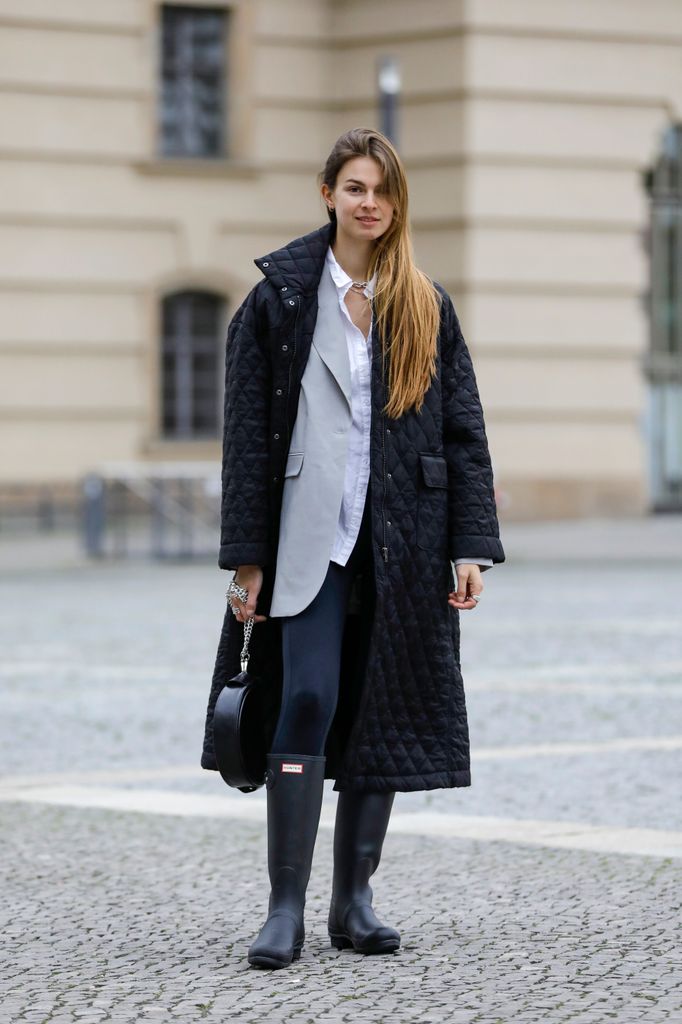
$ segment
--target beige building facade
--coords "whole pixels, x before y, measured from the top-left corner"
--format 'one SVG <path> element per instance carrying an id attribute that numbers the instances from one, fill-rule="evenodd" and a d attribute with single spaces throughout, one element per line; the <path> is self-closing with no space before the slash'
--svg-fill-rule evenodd
<path id="1" fill-rule="evenodd" d="M 453 296 L 477 369 L 503 519 L 641 513 L 651 509 L 646 375 L 649 201 L 641 177 L 658 155 L 664 130 L 682 117 L 682 7 L 674 0 L 273 0 L 183 0 L 182 4 L 134 0 L 0 0 L 0 490 L 19 483 L 78 487 L 83 474 L 106 462 L 213 461 L 219 474 L 220 435 L 208 413 L 194 434 L 177 389 L 188 386 L 207 409 L 222 390 L 222 349 L 227 320 L 259 274 L 251 260 L 325 221 L 315 179 L 332 142 L 347 126 L 380 125 L 376 63 L 390 55 L 401 71 L 397 140 L 410 177 L 414 237 L 418 260 Z M 172 149 L 197 112 L 195 87 L 224 97 L 205 133 L 211 153 Z M 185 364 L 184 386 L 180 374 L 183 322 L 203 346 L 212 335 L 217 356 Z M 222 17 L 219 50 L 199 29 L 189 38 L 193 10 Z M 188 38 L 200 86 L 187 87 L 188 66 L 174 56 Z M 179 129 L 173 110 L 196 104 Z M 178 404 L 169 419 L 163 403 Z M 206 298 L 193 306 L 187 294 Z"/>

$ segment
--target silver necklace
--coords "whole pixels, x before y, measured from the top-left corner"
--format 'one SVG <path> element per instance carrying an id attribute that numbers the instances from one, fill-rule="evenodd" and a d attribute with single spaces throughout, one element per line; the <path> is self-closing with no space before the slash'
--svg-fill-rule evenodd
<path id="1" fill-rule="evenodd" d="M 369 281 L 360 282 L 352 281 L 349 289 L 359 294 L 364 294 L 367 287 L 369 283 Z"/>

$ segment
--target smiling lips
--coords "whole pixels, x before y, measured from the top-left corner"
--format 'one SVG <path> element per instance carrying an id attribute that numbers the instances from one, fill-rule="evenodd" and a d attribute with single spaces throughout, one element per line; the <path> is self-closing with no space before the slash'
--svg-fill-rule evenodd
<path id="1" fill-rule="evenodd" d="M 363 223 L 371 224 L 369 223 L 378 223 L 379 219 L 380 218 L 364 217 L 363 217 L 356 218 Z"/>

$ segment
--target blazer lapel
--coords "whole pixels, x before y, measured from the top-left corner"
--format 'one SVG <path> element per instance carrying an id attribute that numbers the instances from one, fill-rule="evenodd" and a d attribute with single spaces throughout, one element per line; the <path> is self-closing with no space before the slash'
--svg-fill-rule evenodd
<path id="1" fill-rule="evenodd" d="M 351 403 L 351 379 L 350 362 L 344 328 L 341 318 L 342 314 L 339 308 L 338 295 L 329 268 L 325 262 L 318 290 L 318 312 L 312 342 L 318 353 L 338 383 L 350 407 Z"/>

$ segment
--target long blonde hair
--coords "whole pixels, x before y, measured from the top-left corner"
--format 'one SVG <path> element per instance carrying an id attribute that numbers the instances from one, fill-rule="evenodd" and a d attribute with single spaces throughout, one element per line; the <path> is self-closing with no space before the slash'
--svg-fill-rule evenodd
<path id="1" fill-rule="evenodd" d="M 381 339 L 383 355 L 389 354 L 389 398 L 384 411 L 392 418 L 397 418 L 413 406 L 418 413 L 423 405 L 424 395 L 436 371 L 437 340 L 440 318 L 440 298 L 431 281 L 415 264 L 408 215 L 408 193 L 406 175 L 399 155 L 389 140 L 380 132 L 367 128 L 354 128 L 340 135 L 333 147 L 318 181 L 333 190 L 340 170 L 347 161 L 359 156 L 370 156 L 382 169 L 384 187 L 394 206 L 392 221 L 386 232 L 376 240 L 368 270 L 369 277 L 378 274 L 374 296 L 377 332 Z M 331 221 L 336 220 L 336 214 L 327 207 Z"/>

